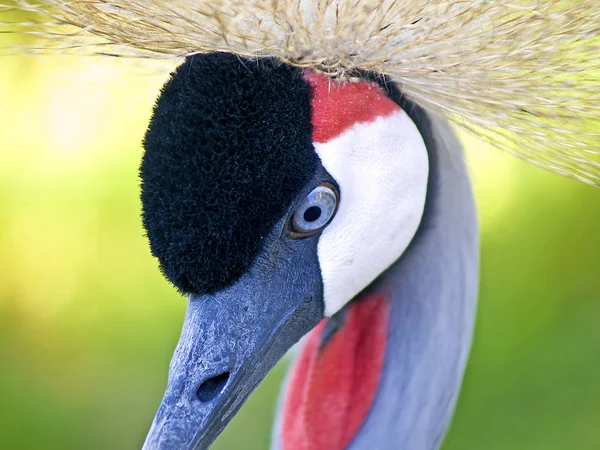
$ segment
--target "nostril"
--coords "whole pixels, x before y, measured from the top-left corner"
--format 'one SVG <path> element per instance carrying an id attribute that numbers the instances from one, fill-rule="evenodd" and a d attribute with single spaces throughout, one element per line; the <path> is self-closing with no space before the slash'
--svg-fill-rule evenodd
<path id="1" fill-rule="evenodd" d="M 199 387 L 197 391 L 197 398 L 203 402 L 207 402 L 212 400 L 222 391 L 226 384 L 229 378 L 230 374 L 229 372 L 225 372 L 214 377 L 208 379 L 202 383 Z"/>

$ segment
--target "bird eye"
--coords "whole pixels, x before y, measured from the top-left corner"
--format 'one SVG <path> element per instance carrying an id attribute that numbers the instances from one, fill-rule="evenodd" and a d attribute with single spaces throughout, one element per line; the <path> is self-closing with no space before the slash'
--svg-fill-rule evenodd
<path id="1" fill-rule="evenodd" d="M 328 225 L 337 210 L 338 200 L 338 194 L 334 187 L 330 185 L 320 185 L 310 192 L 295 211 L 292 217 L 290 226 L 293 237 L 305 237 L 316 233 Z"/>

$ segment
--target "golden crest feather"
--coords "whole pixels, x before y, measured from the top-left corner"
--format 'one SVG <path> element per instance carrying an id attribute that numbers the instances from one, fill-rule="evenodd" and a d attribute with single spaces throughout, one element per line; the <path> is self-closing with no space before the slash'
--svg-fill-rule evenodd
<path id="1" fill-rule="evenodd" d="M 390 76 L 411 99 L 506 151 L 532 163 L 590 184 L 600 185 L 600 4 L 597 0 L 214 0 L 142 1 L 138 0 L 19 0 L 9 5 L 0 5 L 0 11 L 20 10 L 33 12 L 42 21 L 5 25 L 9 31 L 41 34 L 49 38 L 47 46 L 62 49 L 88 48 L 100 53 L 161 58 L 179 58 L 196 53 L 223 51 L 247 57 L 275 57 L 287 63 L 324 72 L 335 78 L 350 78 L 357 68 Z"/>

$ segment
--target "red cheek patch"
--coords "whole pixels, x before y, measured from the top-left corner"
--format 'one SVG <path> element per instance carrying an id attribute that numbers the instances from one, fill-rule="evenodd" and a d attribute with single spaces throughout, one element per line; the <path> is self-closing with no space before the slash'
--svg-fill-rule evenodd
<path id="1" fill-rule="evenodd" d="M 303 75 L 313 89 L 312 108 L 313 142 L 324 143 L 338 136 L 357 123 L 371 122 L 380 117 L 385 117 L 401 109 L 397 104 L 387 97 L 385 93 L 375 82 L 340 82 L 333 80 L 326 76 L 307 71 Z"/>
<path id="2" fill-rule="evenodd" d="M 367 417 L 377 391 L 385 354 L 389 309 L 388 301 L 379 294 L 362 298 L 351 306 L 344 324 L 322 348 L 321 339 L 326 320 L 322 321 L 310 334 L 291 375 L 284 401 L 281 442 L 283 450 L 343 450 L 349 445 Z"/>

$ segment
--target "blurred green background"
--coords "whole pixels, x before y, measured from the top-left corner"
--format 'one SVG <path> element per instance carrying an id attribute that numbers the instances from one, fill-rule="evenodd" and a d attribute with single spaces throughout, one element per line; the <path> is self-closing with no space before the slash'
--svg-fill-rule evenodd
<path id="1" fill-rule="evenodd" d="M 164 73 L 106 59 L 63 57 L 32 58 L 0 56 L 0 449 L 139 449 L 165 387 L 169 360 L 179 335 L 185 303 L 161 276 L 149 252 L 140 221 L 137 170 L 141 153 L 140 142 Z M 530 167 L 467 137 L 468 155 L 476 191 L 482 230 L 482 267 L 480 303 L 475 341 L 455 419 L 444 450 L 600 449 L 600 190 Z M 275 369 L 216 443 L 215 449 L 268 449 L 275 402 L 287 365 L 285 361 Z M 5 37 L 0 45 L 18 44 L 14 37 Z"/>

